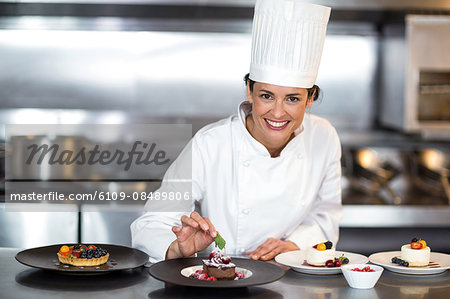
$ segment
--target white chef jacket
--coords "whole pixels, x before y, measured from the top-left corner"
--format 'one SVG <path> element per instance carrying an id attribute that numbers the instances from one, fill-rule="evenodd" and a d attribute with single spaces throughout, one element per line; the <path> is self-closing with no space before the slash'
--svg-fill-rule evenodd
<path id="1" fill-rule="evenodd" d="M 169 168 L 164 177 L 160 190 L 165 188 L 170 189 L 165 183 L 180 177 L 184 164 L 192 164 L 192 197 L 199 203 L 202 217 L 209 217 L 216 229 L 226 241 L 226 253 L 230 255 L 239 255 L 255 249 L 270 237 L 292 241 L 301 249 L 329 240 L 337 243 L 339 223 L 342 214 L 340 177 L 341 173 L 340 159 L 341 148 L 338 136 L 335 130 L 327 120 L 311 114 L 306 113 L 301 127 L 296 131 L 296 135 L 286 146 L 278 157 L 272 158 L 266 148 L 252 137 L 245 127 L 246 116 L 251 112 L 251 104 L 243 101 L 239 108 L 239 113 L 209 125 L 199 130 L 185 149 Z M 181 226 L 180 217 L 194 210 L 194 205 L 184 213 L 147 211 L 131 224 L 132 246 L 149 254 L 151 262 L 163 260 L 168 247 L 177 238 L 170 228 L 175 225 Z"/>

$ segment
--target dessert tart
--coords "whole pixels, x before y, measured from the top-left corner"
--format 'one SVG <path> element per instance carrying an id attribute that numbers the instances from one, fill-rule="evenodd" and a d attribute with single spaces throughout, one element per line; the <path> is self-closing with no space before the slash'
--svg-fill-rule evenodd
<path id="1" fill-rule="evenodd" d="M 400 261 L 404 261 L 401 265 L 405 266 L 414 267 L 421 267 L 428 266 L 430 259 L 431 248 L 426 244 L 425 240 L 418 239 L 413 237 L 410 244 L 406 244 L 401 247 L 401 254 Z"/>
<path id="2" fill-rule="evenodd" d="M 308 248 L 306 252 L 306 260 L 307 264 L 314 266 L 325 266 L 327 261 L 336 259 L 335 258 L 335 256 L 336 252 L 334 247 L 333 246 L 332 242 L 328 241 L 324 243 L 320 243 Z"/>
<path id="3" fill-rule="evenodd" d="M 235 279 L 235 264 L 231 263 L 231 258 L 223 253 L 219 251 L 214 251 L 210 253 L 208 260 L 203 260 L 203 272 L 210 276 L 214 277 L 218 280 L 231 280 Z"/>
<path id="4" fill-rule="evenodd" d="M 66 245 L 62 246 L 57 254 L 58 258 L 61 263 L 76 266 L 96 266 L 101 265 L 107 262 L 109 257 L 109 253 L 105 249 L 91 245 L 87 246 L 80 244 L 73 246 L 68 246 Z"/>

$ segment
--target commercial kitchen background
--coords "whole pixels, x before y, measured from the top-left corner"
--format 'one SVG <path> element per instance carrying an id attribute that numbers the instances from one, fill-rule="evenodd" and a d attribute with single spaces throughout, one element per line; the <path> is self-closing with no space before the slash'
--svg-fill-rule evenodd
<path id="1" fill-rule="evenodd" d="M 5 124 L 137 124 L 166 123 L 192 124 L 194 133 L 204 125 L 235 113 L 245 94 L 243 77 L 249 70 L 253 0 L 159 1 L 116 1 L 112 0 L 82 1 L 2 1 L 0 5 L 0 123 L 2 194 L 4 200 L 5 156 L 14 154 L 5 150 Z M 421 154 L 444 154 L 443 167 L 448 169 L 450 120 L 449 113 L 450 31 L 425 41 L 408 36 L 410 15 L 425 15 L 425 21 L 449 23 L 450 5 L 447 1 L 310 1 L 333 7 L 317 83 L 323 91 L 323 98 L 311 108 L 310 112 L 325 117 L 336 127 L 343 145 L 343 194 L 344 212 L 338 249 L 367 254 L 382 250 L 395 250 L 414 236 L 425 238 L 434 250 L 449 253 L 450 218 L 449 195 L 442 177 L 426 176 L 421 169 Z M 107 243 L 131 245 L 129 224 L 142 213 L 143 203 L 126 205 L 83 205 L 70 212 L 5 212 L 4 203 L 0 202 L 0 246 L 23 248 L 64 242 Z M 431 70 L 441 74 L 439 101 L 446 103 L 432 125 L 409 120 L 411 109 L 422 109 L 407 90 L 411 68 L 421 64 L 410 60 L 418 46 L 439 62 L 424 60 Z M 126 189 L 130 190 L 153 189 L 158 186 L 145 181 L 105 183 L 108 190 Z M 360 161 L 365 157 L 375 159 L 378 164 L 373 169 Z"/>

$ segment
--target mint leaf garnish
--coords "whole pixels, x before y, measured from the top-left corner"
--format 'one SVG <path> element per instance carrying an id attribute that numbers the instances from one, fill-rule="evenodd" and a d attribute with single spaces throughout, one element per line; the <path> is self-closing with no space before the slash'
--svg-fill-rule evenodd
<path id="1" fill-rule="evenodd" d="M 222 250 L 225 246 L 226 242 L 225 241 L 218 232 L 217 235 L 214 240 L 215 242 L 215 244 L 218 248 Z"/>

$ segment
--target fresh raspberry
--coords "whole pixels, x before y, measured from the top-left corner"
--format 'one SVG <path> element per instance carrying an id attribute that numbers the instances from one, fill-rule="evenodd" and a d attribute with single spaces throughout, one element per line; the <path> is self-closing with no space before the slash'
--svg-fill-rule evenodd
<path id="1" fill-rule="evenodd" d="M 212 252 L 211 252 L 209 256 L 209 260 L 213 259 L 215 256 L 220 254 L 220 252 L 218 251 L 214 251 Z"/>
<path id="2" fill-rule="evenodd" d="M 241 272 L 236 272 L 235 274 L 235 278 L 236 277 L 239 279 L 245 278 L 245 275 Z"/>
<path id="3" fill-rule="evenodd" d="M 207 280 L 210 281 L 217 281 L 217 278 L 212 276 L 210 277 L 208 277 Z"/>
<path id="4" fill-rule="evenodd" d="M 199 274 L 199 275 L 203 273 L 203 270 L 199 270 L 201 269 L 197 270 L 196 269 L 195 273 Z"/>
<path id="5" fill-rule="evenodd" d="M 203 273 L 199 275 L 198 278 L 200 280 L 207 280 L 208 278 L 208 277 L 207 273 Z"/>
<path id="6" fill-rule="evenodd" d="M 226 256 L 222 257 L 222 262 L 225 264 L 229 264 L 231 261 L 230 257 Z"/>

